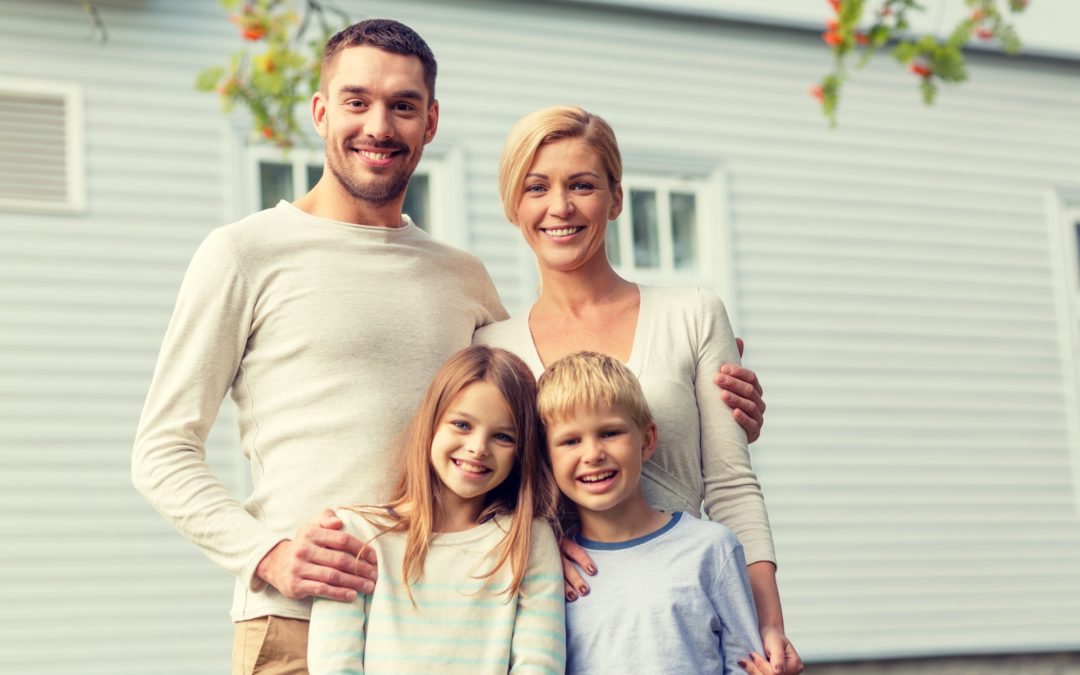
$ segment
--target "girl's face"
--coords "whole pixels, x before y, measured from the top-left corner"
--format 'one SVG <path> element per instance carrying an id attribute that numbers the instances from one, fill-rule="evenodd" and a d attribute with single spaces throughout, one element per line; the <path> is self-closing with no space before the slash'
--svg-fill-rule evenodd
<path id="1" fill-rule="evenodd" d="M 596 151 L 581 138 L 567 138 L 544 144 L 538 150 L 525 178 L 517 208 L 517 224 L 541 266 L 562 271 L 572 271 L 597 260 L 606 260 L 604 247 L 607 222 L 618 217 L 621 211 L 622 195 L 621 186 L 610 189 L 606 171 Z"/>
<path id="2" fill-rule="evenodd" d="M 437 424 L 431 447 L 431 463 L 441 482 L 441 495 L 448 511 L 469 516 L 472 523 L 478 517 L 483 506 L 484 496 L 503 482 L 512 471 L 519 441 L 510 409 L 499 390 L 491 383 L 481 381 L 470 384 L 455 397 Z"/>

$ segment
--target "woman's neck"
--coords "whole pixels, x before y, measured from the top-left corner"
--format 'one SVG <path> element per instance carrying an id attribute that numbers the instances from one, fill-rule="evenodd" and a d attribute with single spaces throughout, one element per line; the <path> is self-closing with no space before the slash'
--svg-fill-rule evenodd
<path id="1" fill-rule="evenodd" d="M 541 268 L 541 291 L 535 306 L 541 311 L 550 310 L 576 315 L 590 307 L 619 299 L 635 285 L 617 274 L 604 257 L 601 265 L 593 265 L 570 271 L 564 271 Z"/>

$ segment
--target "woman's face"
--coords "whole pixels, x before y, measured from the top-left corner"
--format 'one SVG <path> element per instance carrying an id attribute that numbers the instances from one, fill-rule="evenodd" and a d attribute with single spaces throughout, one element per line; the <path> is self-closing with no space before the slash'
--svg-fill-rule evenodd
<path id="1" fill-rule="evenodd" d="M 621 186 L 610 189 L 606 172 L 598 155 L 582 138 L 567 138 L 544 144 L 539 148 L 524 180 L 517 205 L 517 225 L 536 256 L 541 267 L 563 271 L 579 269 L 587 263 L 607 260 L 604 248 L 607 222 L 617 217 L 621 211 L 622 195 Z"/>

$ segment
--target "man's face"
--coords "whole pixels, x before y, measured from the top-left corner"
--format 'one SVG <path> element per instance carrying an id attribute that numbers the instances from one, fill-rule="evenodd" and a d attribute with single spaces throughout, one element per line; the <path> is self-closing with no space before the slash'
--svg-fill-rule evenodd
<path id="1" fill-rule="evenodd" d="M 313 99 L 312 113 L 316 127 L 326 146 L 326 165 L 343 190 L 353 198 L 380 207 L 402 199 L 410 178 L 421 158 L 423 147 L 434 138 L 438 117 L 438 103 L 430 101 L 420 60 L 416 57 L 390 53 L 370 46 L 344 48 L 330 65 L 331 70 L 325 92 L 319 91 Z"/>

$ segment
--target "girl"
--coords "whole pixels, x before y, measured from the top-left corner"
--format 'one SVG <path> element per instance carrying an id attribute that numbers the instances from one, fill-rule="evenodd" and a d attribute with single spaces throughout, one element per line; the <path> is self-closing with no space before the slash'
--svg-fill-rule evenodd
<path id="1" fill-rule="evenodd" d="M 504 673 L 531 666 L 532 671 L 563 673 L 565 654 L 561 561 L 551 525 L 557 495 L 540 437 L 535 408 L 536 384 L 532 373 L 520 359 L 504 350 L 475 345 L 454 355 L 440 368 L 404 435 L 400 476 L 388 504 L 338 509 L 346 529 L 376 551 L 380 574 L 372 595 L 359 595 L 351 604 L 316 598 L 310 622 L 308 661 L 310 673 Z"/>

